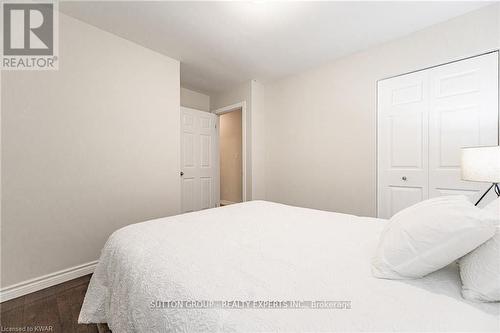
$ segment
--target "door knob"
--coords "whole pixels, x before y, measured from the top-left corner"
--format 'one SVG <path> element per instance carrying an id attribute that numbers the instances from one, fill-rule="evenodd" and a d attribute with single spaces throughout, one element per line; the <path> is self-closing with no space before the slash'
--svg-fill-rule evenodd
<path id="1" fill-rule="evenodd" d="M 180 174 L 180 176 L 183 176 L 184 174 L 185 173 L 181 171 Z"/>
<path id="2" fill-rule="evenodd" d="M 401 179 L 404 181 L 407 181 L 407 177 L 405 176 L 404 175 Z"/>

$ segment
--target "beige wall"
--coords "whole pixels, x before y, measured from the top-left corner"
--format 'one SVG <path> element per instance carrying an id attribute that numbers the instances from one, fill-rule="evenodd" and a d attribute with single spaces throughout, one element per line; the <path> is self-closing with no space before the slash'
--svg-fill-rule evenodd
<path id="1" fill-rule="evenodd" d="M 180 87 L 180 102 L 181 106 L 209 112 L 210 110 L 210 96 L 186 88 Z"/>
<path id="2" fill-rule="evenodd" d="M 252 197 L 252 112 L 252 81 L 249 81 L 237 86 L 231 90 L 218 93 L 211 95 L 210 102 L 212 112 L 220 108 L 232 105 L 241 102 L 246 102 L 246 126 L 247 128 L 245 140 L 246 144 L 246 197 L 249 201 Z"/>
<path id="3" fill-rule="evenodd" d="M 144 48 L 64 15 L 60 13 L 60 65 L 58 71 L 14 71 L 2 73 L 2 182 L 1 283 L 2 287 L 98 259 L 100 251 L 111 232 L 125 225 L 149 219 L 178 213 L 180 209 L 179 166 L 179 62 Z"/>
<path id="4" fill-rule="evenodd" d="M 261 180 L 259 186 L 265 187 L 266 196 L 268 200 L 334 211 L 373 216 L 376 211 L 376 82 L 380 79 L 477 54 L 500 47 L 499 5 L 496 4 L 390 42 L 344 58 L 324 66 L 275 82 L 265 85 L 265 120 L 261 122 L 269 133 L 265 147 L 259 154 L 265 156 L 265 185 Z"/>
<path id="5" fill-rule="evenodd" d="M 221 200 L 233 202 L 242 202 L 242 129 L 241 125 L 242 121 L 242 112 L 240 110 L 222 114 L 220 117 L 219 137 L 220 151 L 220 196 Z"/>
<path id="6" fill-rule="evenodd" d="M 257 199 L 266 200 L 266 189 L 267 185 L 266 174 L 267 162 L 266 147 L 268 140 L 273 139 L 273 136 L 268 133 L 267 121 L 265 107 L 265 88 L 263 84 L 257 81 L 253 80 L 251 84 L 251 98 L 252 102 L 251 125 L 251 156 L 252 192 L 252 197 L 253 201 Z"/>
<path id="7" fill-rule="evenodd" d="M 212 94 L 210 101 L 210 108 L 212 112 L 220 108 L 234 104 L 244 101 L 251 103 L 251 80 L 241 84 L 234 87 L 233 89 L 226 91 Z"/>

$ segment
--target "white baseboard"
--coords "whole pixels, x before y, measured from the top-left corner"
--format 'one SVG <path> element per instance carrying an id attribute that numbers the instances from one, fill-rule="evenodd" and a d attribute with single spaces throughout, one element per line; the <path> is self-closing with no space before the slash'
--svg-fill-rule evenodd
<path id="1" fill-rule="evenodd" d="M 220 204 L 223 205 L 228 205 L 235 204 L 235 202 L 227 200 L 220 200 Z"/>
<path id="2" fill-rule="evenodd" d="M 93 261 L 88 263 L 76 266 L 33 279 L 28 280 L 0 289 L 0 302 L 2 302 L 22 296 L 74 279 L 86 275 L 93 273 L 96 265 L 97 265 L 97 261 Z"/>

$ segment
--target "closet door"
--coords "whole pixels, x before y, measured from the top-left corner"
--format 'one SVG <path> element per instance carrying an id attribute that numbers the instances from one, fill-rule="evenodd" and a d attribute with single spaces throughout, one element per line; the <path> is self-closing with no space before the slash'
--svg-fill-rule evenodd
<path id="1" fill-rule="evenodd" d="M 428 70 L 380 81 L 378 85 L 378 196 L 377 200 L 378 216 L 387 219 L 400 210 L 427 198 L 428 194 L 428 113 L 429 106 L 428 77 Z"/>
<path id="2" fill-rule="evenodd" d="M 465 181 L 461 181 L 460 159 L 461 147 L 498 145 L 498 52 L 488 54 L 437 67 L 431 69 L 429 74 L 430 84 L 429 98 L 430 102 L 429 125 L 429 198 L 443 195 L 464 194 L 468 196 L 473 200 L 477 200 L 490 184 Z"/>

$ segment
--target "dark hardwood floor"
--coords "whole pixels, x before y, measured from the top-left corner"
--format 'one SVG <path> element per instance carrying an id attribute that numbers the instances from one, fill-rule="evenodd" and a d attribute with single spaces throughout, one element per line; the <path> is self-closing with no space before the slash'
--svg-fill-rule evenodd
<path id="1" fill-rule="evenodd" d="M 47 288 L 34 293 L 4 302 L 0 304 L 0 320 L 1 332 L 7 332 L 9 328 L 11 332 L 22 331 L 29 332 L 31 327 L 36 332 L 59 332 L 98 333 L 97 325 L 80 325 L 77 323 L 78 317 L 88 285 L 91 276 L 89 275 L 66 282 L 62 284 Z M 18 330 L 24 328 L 26 326 L 26 330 Z"/>

